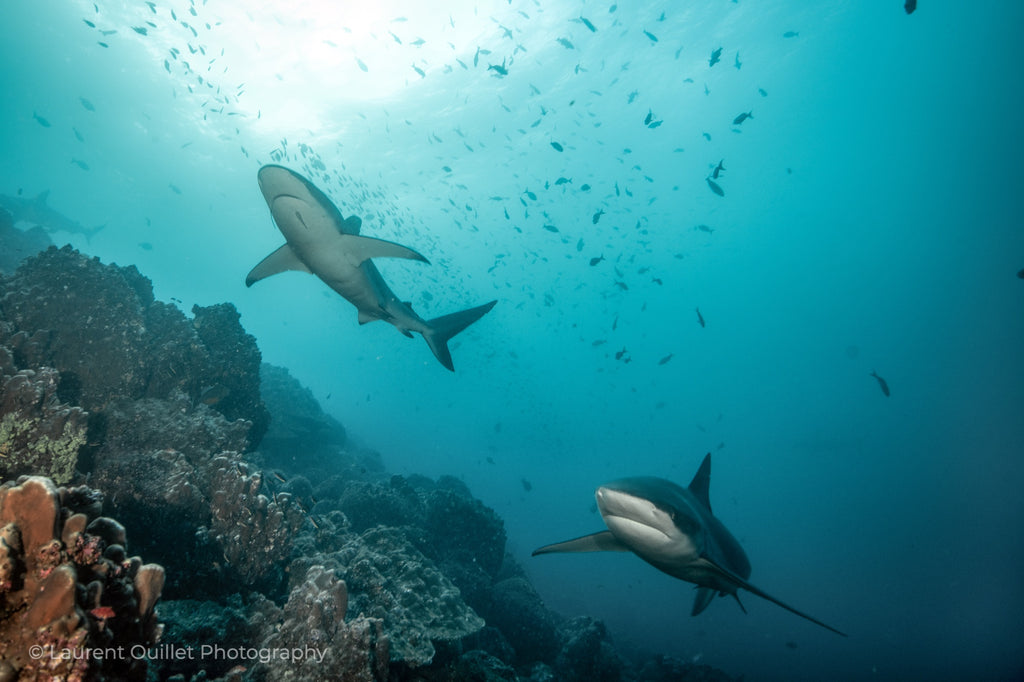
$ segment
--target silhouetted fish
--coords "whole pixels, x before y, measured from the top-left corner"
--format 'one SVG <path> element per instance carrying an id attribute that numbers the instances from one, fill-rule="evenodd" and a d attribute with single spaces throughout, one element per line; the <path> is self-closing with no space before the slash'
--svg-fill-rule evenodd
<path id="1" fill-rule="evenodd" d="M 904 7 L 907 14 L 912 14 L 915 10 L 917 6 L 917 0 L 906 0 Z"/>
<path id="2" fill-rule="evenodd" d="M 712 51 L 709 61 L 709 67 L 713 67 L 718 61 L 719 63 L 723 48 L 720 47 Z"/>
<path id="3" fill-rule="evenodd" d="M 752 119 L 752 112 L 746 112 L 740 114 L 734 118 L 733 123 L 735 125 L 739 125 L 743 123 L 748 118 Z"/>
<path id="4" fill-rule="evenodd" d="M 870 375 L 876 379 L 883 393 L 886 397 L 890 397 L 890 391 L 886 381 L 881 377 L 874 371 Z"/>
<path id="5" fill-rule="evenodd" d="M 705 321 L 699 309 L 699 307 L 695 308 L 695 309 L 697 316 L 698 322 L 702 328 L 705 328 Z"/>
<path id="6" fill-rule="evenodd" d="M 706 178 L 706 182 L 712 191 L 719 196 L 724 197 L 724 190 L 716 183 L 710 178 Z"/>

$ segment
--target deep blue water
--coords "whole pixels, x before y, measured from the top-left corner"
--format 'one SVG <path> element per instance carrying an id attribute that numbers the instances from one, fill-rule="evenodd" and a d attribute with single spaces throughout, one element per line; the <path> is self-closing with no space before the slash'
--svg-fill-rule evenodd
<path id="1" fill-rule="evenodd" d="M 162 299 L 202 305 L 232 301 L 269 362 L 287 366 L 362 443 L 379 450 L 395 473 L 456 474 L 505 518 L 513 551 L 552 608 L 605 618 L 618 645 L 659 650 L 758 679 L 1012 679 L 1024 673 L 1024 301 L 1019 63 L 1024 5 L 927 0 L 909 17 L 898 0 L 643 3 L 533 2 L 369 3 L 83 2 L 40 0 L 6 8 L 2 60 L 0 195 L 30 197 L 49 189 L 49 206 L 100 233 L 53 235 L 109 262 L 138 265 Z M 344 212 L 363 216 L 363 233 L 411 246 L 432 262 L 377 261 L 391 287 L 428 318 L 498 299 L 495 309 L 452 342 L 456 372 L 443 370 L 420 339 L 407 340 L 382 321 L 360 328 L 353 308 L 309 275 L 285 273 L 246 289 L 245 273 L 282 242 L 256 184 L 257 168 L 274 160 L 307 174 L 320 162 L 333 180 L 319 183 Z M 747 594 L 747 616 L 729 599 L 691 619 L 692 590 L 626 554 L 528 557 L 534 547 L 601 529 L 592 505 L 595 486 L 623 475 L 656 475 L 686 484 L 708 451 L 713 452 L 712 505 L 752 558 L 752 583 L 850 634 L 845 640 Z M 718 197 L 705 180 L 721 160 Z M 884 396 L 871 371 L 887 379 L 892 396 Z"/>

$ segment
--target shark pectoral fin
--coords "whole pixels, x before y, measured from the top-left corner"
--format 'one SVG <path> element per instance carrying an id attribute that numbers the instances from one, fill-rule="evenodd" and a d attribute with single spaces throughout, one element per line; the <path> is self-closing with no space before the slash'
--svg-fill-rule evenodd
<path id="1" fill-rule="evenodd" d="M 309 269 L 295 254 L 289 245 L 285 244 L 265 258 L 247 274 L 245 283 L 248 288 L 257 281 L 281 272 L 292 270 L 311 273 Z"/>
<path id="2" fill-rule="evenodd" d="M 691 613 L 691 616 L 695 616 L 704 611 L 716 595 L 716 591 L 712 588 L 706 587 L 698 587 L 696 591 L 696 595 Z"/>
<path id="3" fill-rule="evenodd" d="M 847 637 L 846 634 L 795 608 L 768 594 L 734 573 L 711 562 L 709 562 L 721 575 L 736 586 L 774 603 L 779 606 L 801 617 L 843 637 Z"/>
<path id="4" fill-rule="evenodd" d="M 374 316 L 368 314 L 362 310 L 358 310 L 358 324 L 362 325 L 381 319 L 380 317 Z"/>
<path id="5" fill-rule="evenodd" d="M 593 534 L 566 541 L 545 546 L 533 551 L 532 556 L 550 553 L 580 553 L 604 551 L 631 551 L 623 544 L 609 531 L 602 531 Z"/>
<path id="6" fill-rule="evenodd" d="M 389 257 L 410 259 L 430 263 L 426 258 L 414 250 L 396 243 L 364 236 L 347 234 L 343 236 L 345 250 L 354 264 L 357 265 L 371 258 Z"/>

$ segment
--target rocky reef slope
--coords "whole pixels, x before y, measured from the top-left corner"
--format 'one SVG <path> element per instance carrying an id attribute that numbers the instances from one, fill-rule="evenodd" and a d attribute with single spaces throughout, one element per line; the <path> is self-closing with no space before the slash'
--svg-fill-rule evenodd
<path id="1" fill-rule="evenodd" d="M 0 476 L 7 480 L 27 475 L 48 476 L 59 485 L 89 485 L 95 514 L 118 518 L 135 552 L 162 566 L 163 598 L 155 612 L 163 627 L 159 645 L 136 650 L 148 660 L 150 677 L 178 680 L 727 680 L 722 672 L 664 657 L 628 657 L 617 651 L 602 622 L 588 617 L 566 618 L 549 610 L 507 552 L 504 523 L 457 479 L 389 476 L 378 454 L 352 445 L 345 430 L 283 369 L 263 364 L 254 339 L 244 331 L 231 304 L 193 308 L 191 319 L 174 306 L 154 300 L 151 283 L 134 268 L 102 264 L 68 248 L 49 248 L 0 281 Z M 107 644 L 161 635 L 147 597 L 132 612 L 140 626 L 127 635 L 109 629 Z M 78 669 L 79 679 L 120 679 L 121 668 L 95 665 Z M 72 626 L 99 628 L 72 607 Z M 10 491 L 44 484 L 22 479 L 4 486 Z M 0 633 L 19 610 L 13 607 L 0 614 Z"/>

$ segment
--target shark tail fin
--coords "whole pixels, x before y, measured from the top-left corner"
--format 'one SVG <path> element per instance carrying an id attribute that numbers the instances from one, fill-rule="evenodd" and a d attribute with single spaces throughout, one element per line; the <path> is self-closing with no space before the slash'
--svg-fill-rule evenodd
<path id="1" fill-rule="evenodd" d="M 447 344 L 450 339 L 476 321 L 493 308 L 497 301 L 495 300 L 483 305 L 440 317 L 427 321 L 428 330 L 423 333 L 424 337 L 433 353 L 440 363 L 450 371 L 454 371 L 452 359 Z"/>

